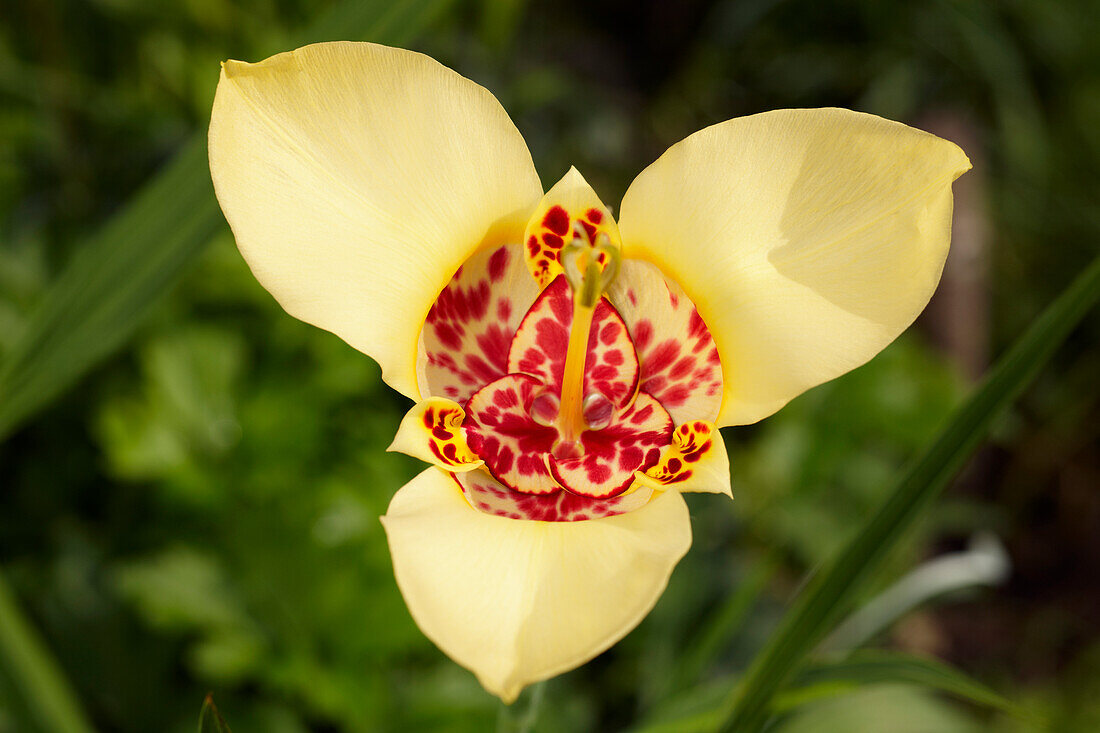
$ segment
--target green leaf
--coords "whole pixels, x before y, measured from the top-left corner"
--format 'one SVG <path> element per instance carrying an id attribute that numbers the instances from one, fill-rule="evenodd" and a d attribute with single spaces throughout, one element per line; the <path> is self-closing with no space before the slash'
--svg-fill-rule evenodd
<path id="1" fill-rule="evenodd" d="M 66 269 L 47 290 L 0 372 L 0 438 L 5 437 L 18 425 L 119 345 L 132 333 L 153 302 L 176 280 L 222 224 L 209 180 L 204 141 L 198 135 L 118 214 L 89 241 L 81 245 Z"/>
<path id="2" fill-rule="evenodd" d="M 914 609 L 936 597 L 975 586 L 1000 584 L 1009 576 L 1010 561 L 1006 550 L 996 537 L 990 534 L 977 534 L 971 541 L 970 547 L 965 551 L 945 554 L 923 563 L 864 604 L 849 617 L 835 627 L 818 648 L 818 652 L 844 652 L 861 646 Z"/>
<path id="3" fill-rule="evenodd" d="M 742 627 L 767 584 L 775 574 L 776 566 L 772 559 L 763 559 L 752 572 L 702 626 L 701 630 L 679 656 L 674 672 L 669 676 L 669 689 L 661 691 L 660 698 L 679 691 L 697 682 L 706 670 L 722 653 L 731 639 Z"/>
<path id="4" fill-rule="evenodd" d="M 669 696 L 647 713 L 644 719 L 640 720 L 636 726 L 629 729 L 631 733 L 709 733 L 722 723 L 722 703 L 731 688 L 736 687 L 739 677 L 734 674 L 719 674 L 708 678 L 695 686 Z"/>
<path id="5" fill-rule="evenodd" d="M 804 706 L 852 693 L 871 685 L 901 684 L 912 685 L 945 693 L 963 701 L 1003 712 L 1041 728 L 1041 721 L 1033 714 L 955 668 L 938 661 L 906 654 L 874 650 L 860 652 L 812 663 L 797 673 L 791 683 L 774 696 L 768 713 L 777 717 L 788 716 Z M 674 707 L 666 708 L 637 729 L 634 733 L 701 733 L 714 730 L 722 721 L 721 699 L 709 682 L 679 699 Z M 737 684 L 736 678 L 726 677 L 716 681 L 728 688 Z"/>
<path id="6" fill-rule="evenodd" d="M 220 714 L 213 700 L 212 694 L 208 694 L 205 699 L 200 714 L 198 729 L 198 733 L 231 733 L 230 729 L 223 717 Z"/>
<path id="7" fill-rule="evenodd" d="M 128 204 L 85 243 L 44 295 L 0 368 L 0 441 L 98 362 L 126 341 L 157 301 L 186 270 L 224 223 L 210 184 L 204 132 L 197 132 L 181 150 Z M 92 730 L 55 660 L 19 608 L 18 603 L 0 575 L 0 662 L 45 730 L 80 733 Z M 324 39 L 363 36 L 382 43 L 406 44 L 442 11 L 451 0 L 346 0 L 318 19 L 295 45 Z M 214 710 L 217 728 L 204 730 L 228 731 Z"/>
<path id="8" fill-rule="evenodd" d="M 778 713 L 787 712 L 810 700 L 846 693 L 857 687 L 881 683 L 907 683 L 942 691 L 964 701 L 991 708 L 1022 718 L 1028 718 L 1029 714 L 1011 701 L 960 671 L 942 662 L 906 654 L 881 651 L 860 651 L 843 658 L 818 662 L 808 666 L 797 674 L 792 684 L 775 697 L 772 709 Z"/>
<path id="9" fill-rule="evenodd" d="M 90 733 L 93 729 L 85 717 L 75 695 L 43 641 L 21 613 L 2 573 L 0 573 L 0 664 L 25 701 L 28 709 L 42 729 L 59 733 Z"/>
<path id="10" fill-rule="evenodd" d="M 767 723 L 766 733 L 901 733 L 974 733 L 981 728 L 971 713 L 945 699 L 934 690 L 902 682 L 889 682 L 855 685 L 837 682 L 836 694 L 822 696 L 812 704 L 789 713 L 778 713 Z"/>
<path id="11" fill-rule="evenodd" d="M 77 248 L 78 253 L 43 296 L 0 370 L 0 441 L 129 338 L 160 297 L 179 279 L 224 224 L 210 181 L 204 131 L 199 131 L 155 177 L 93 236 Z M 294 45 L 333 38 L 364 37 L 386 44 L 408 44 L 451 0 L 347 0 L 320 18 Z"/>
<path id="12" fill-rule="evenodd" d="M 847 609 L 851 599 L 905 532 L 926 509 L 983 439 L 994 417 L 1022 392 L 1057 348 L 1100 297 L 1100 258 L 1096 259 L 1040 317 L 995 366 L 970 398 L 958 409 L 924 453 L 909 465 L 885 502 L 844 549 L 812 578 L 761 653 L 755 658 L 742 684 L 728 696 L 722 731 L 759 732 L 767 719 L 774 695 L 785 684 L 794 669 Z"/>

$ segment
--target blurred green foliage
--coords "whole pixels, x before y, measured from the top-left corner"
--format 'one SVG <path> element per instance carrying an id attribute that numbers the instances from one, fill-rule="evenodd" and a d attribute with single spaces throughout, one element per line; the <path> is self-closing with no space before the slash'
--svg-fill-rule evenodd
<path id="1" fill-rule="evenodd" d="M 378 516 L 416 463 L 384 452 L 406 404 L 379 382 L 377 366 L 335 338 L 292 319 L 257 285 L 223 227 L 183 276 L 141 319 L 137 335 L 0 446 L 0 565 L 99 729 L 191 731 L 210 689 L 234 731 L 486 730 L 497 722 L 497 703 L 418 632 L 397 592 Z M 447 3 L 413 45 L 493 90 L 524 132 L 546 186 L 575 163 L 608 202 L 616 202 L 634 175 L 671 143 L 709 123 L 770 108 L 840 104 L 928 127 L 947 116 L 968 131 L 982 198 L 969 204 L 987 220 L 990 316 L 984 324 L 998 354 L 1098 249 L 1100 208 L 1095 196 L 1100 147 L 1100 15 L 1087 0 L 916 3 L 691 0 L 681 3 L 483 1 Z M 901 464 L 927 441 L 968 388 L 958 369 L 919 332 L 910 332 L 866 367 L 804 396 L 761 425 L 728 431 L 736 501 L 691 496 L 695 544 L 653 614 L 628 638 L 590 664 L 547 684 L 536 731 L 621 729 L 707 694 L 676 681 L 678 658 L 717 622 L 722 635 L 698 654 L 700 681 L 728 686 L 775 625 L 799 578 L 842 544 L 880 501 Z M 10 355 L 41 297 L 84 242 L 192 135 L 206 128 L 220 59 L 254 59 L 284 48 L 332 4 L 313 0 L 54 1 L 6 6 L 0 36 L 0 365 Z M 1019 569 L 1010 587 L 913 620 L 879 641 L 947 656 L 997 689 L 1050 714 L 1058 731 L 1100 730 L 1100 631 L 1098 462 L 1100 323 L 1093 317 L 997 432 L 996 447 L 893 558 L 879 587 L 934 551 L 953 547 L 978 528 L 1004 536 Z M 782 723 L 785 730 L 898 731 L 1019 730 L 1023 725 L 909 686 L 889 685 L 819 702 Z M 18 689 L 0 666 L 0 733 L 35 729 Z M 731 612 L 728 599 L 749 588 Z"/>

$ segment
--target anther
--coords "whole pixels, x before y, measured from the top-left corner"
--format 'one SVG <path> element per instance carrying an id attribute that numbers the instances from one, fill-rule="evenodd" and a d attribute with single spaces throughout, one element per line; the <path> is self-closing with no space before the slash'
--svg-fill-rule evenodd
<path id="1" fill-rule="evenodd" d="M 606 396 L 598 392 L 591 392 L 583 399 L 582 408 L 584 422 L 589 430 L 602 430 L 610 425 L 614 411 L 614 405 Z"/>
<path id="2" fill-rule="evenodd" d="M 621 256 L 618 248 L 612 245 L 606 233 L 598 234 L 594 243 L 590 239 L 586 230 L 578 224 L 575 229 L 573 240 L 561 249 L 559 258 L 577 305 L 584 307 L 593 307 L 618 274 L 621 262 Z"/>
<path id="3" fill-rule="evenodd" d="M 534 397 L 530 406 L 529 413 L 531 417 L 537 424 L 548 427 L 554 426 L 559 417 L 560 407 L 560 400 L 558 396 L 552 392 L 546 391 Z"/>

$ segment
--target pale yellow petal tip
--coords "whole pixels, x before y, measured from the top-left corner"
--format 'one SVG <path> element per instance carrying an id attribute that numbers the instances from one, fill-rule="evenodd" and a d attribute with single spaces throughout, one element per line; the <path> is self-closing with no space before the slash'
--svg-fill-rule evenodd
<path id="1" fill-rule="evenodd" d="M 559 183 L 571 186 L 582 186 L 589 187 L 588 182 L 576 167 L 576 166 L 571 165 L 568 171 L 562 177 L 559 182 Z"/>
<path id="2" fill-rule="evenodd" d="M 479 682 L 485 690 L 496 696 L 506 705 L 512 705 L 518 698 L 520 694 L 529 684 L 532 684 L 540 680 L 534 680 L 527 683 L 520 683 L 510 680 L 506 680 L 499 684 L 481 675 L 475 674 Z"/>
<path id="3" fill-rule="evenodd" d="M 945 168 L 951 172 L 953 181 L 972 168 L 972 164 L 968 157 L 961 147 L 952 141 L 930 132 L 907 124 L 872 114 L 838 107 L 829 107 L 816 110 L 776 110 L 772 113 L 781 114 L 793 112 L 808 116 L 816 114 L 831 115 L 838 115 L 843 118 L 845 124 L 864 125 L 866 120 L 888 125 L 914 133 L 920 137 L 929 138 L 937 144 L 945 144 L 949 147 L 943 157 Z"/>
<path id="4" fill-rule="evenodd" d="M 547 191 L 546 198 L 551 199 L 560 199 L 559 203 L 569 204 L 581 202 L 585 205 L 597 204 L 603 208 L 608 208 L 602 202 L 594 190 L 580 171 L 574 166 L 570 166 L 569 170 Z"/>
<path id="5" fill-rule="evenodd" d="M 932 133 L 926 133 L 938 143 L 946 146 L 945 159 L 945 166 L 951 173 L 951 181 L 954 181 L 967 172 L 972 169 L 973 165 L 965 151 L 956 143 L 946 138 L 940 137 Z"/>
<path id="6" fill-rule="evenodd" d="M 220 64 L 222 74 L 225 78 L 229 79 L 239 75 L 247 68 L 254 65 L 250 63 L 232 59 L 227 59 Z"/>
<path id="7" fill-rule="evenodd" d="M 942 157 L 944 169 L 950 173 L 950 182 L 955 180 L 968 171 L 972 169 L 973 165 L 965 151 L 957 143 L 932 133 L 924 132 L 930 137 L 943 149 Z"/>
<path id="8" fill-rule="evenodd" d="M 955 143 L 947 141 L 953 146 L 957 154 L 956 171 L 954 178 L 956 179 L 973 168 L 973 164 L 963 149 Z"/>

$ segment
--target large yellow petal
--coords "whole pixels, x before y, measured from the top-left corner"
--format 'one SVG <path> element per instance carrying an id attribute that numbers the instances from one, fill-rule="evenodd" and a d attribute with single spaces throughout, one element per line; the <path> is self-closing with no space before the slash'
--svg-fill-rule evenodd
<path id="1" fill-rule="evenodd" d="M 521 241 L 526 220 L 542 193 L 527 147 L 505 112 L 490 92 L 421 54 L 367 43 L 323 43 L 280 54 L 256 64 L 225 62 L 214 103 L 209 136 L 210 165 L 216 192 L 242 252 L 256 276 L 290 314 L 336 334 L 380 363 L 385 381 L 414 400 L 418 395 L 415 368 L 417 340 L 430 305 L 461 264 L 481 246 Z"/>
<path id="2" fill-rule="evenodd" d="M 545 522 L 509 519 L 471 509 L 453 479 L 437 468 L 429 468 L 397 492 L 383 521 L 388 536 L 397 581 L 414 619 L 427 636 L 455 661 L 473 671 L 485 688 L 511 703 L 524 686 L 574 668 L 608 648 L 636 626 L 659 598 L 676 563 L 690 547 L 691 533 L 687 507 L 678 492 L 668 492 L 629 514 L 579 522 Z"/>
<path id="3" fill-rule="evenodd" d="M 951 182 L 971 166 L 958 146 L 915 129 L 866 114 L 838 109 L 776 111 L 728 121 L 705 129 L 676 144 L 637 177 L 623 199 L 619 224 L 625 256 L 650 260 L 681 286 L 695 303 L 719 348 L 724 378 L 724 398 L 717 425 L 748 424 L 767 416 L 804 391 L 866 362 L 909 325 L 926 304 L 938 282 L 949 244 L 952 206 Z"/>

